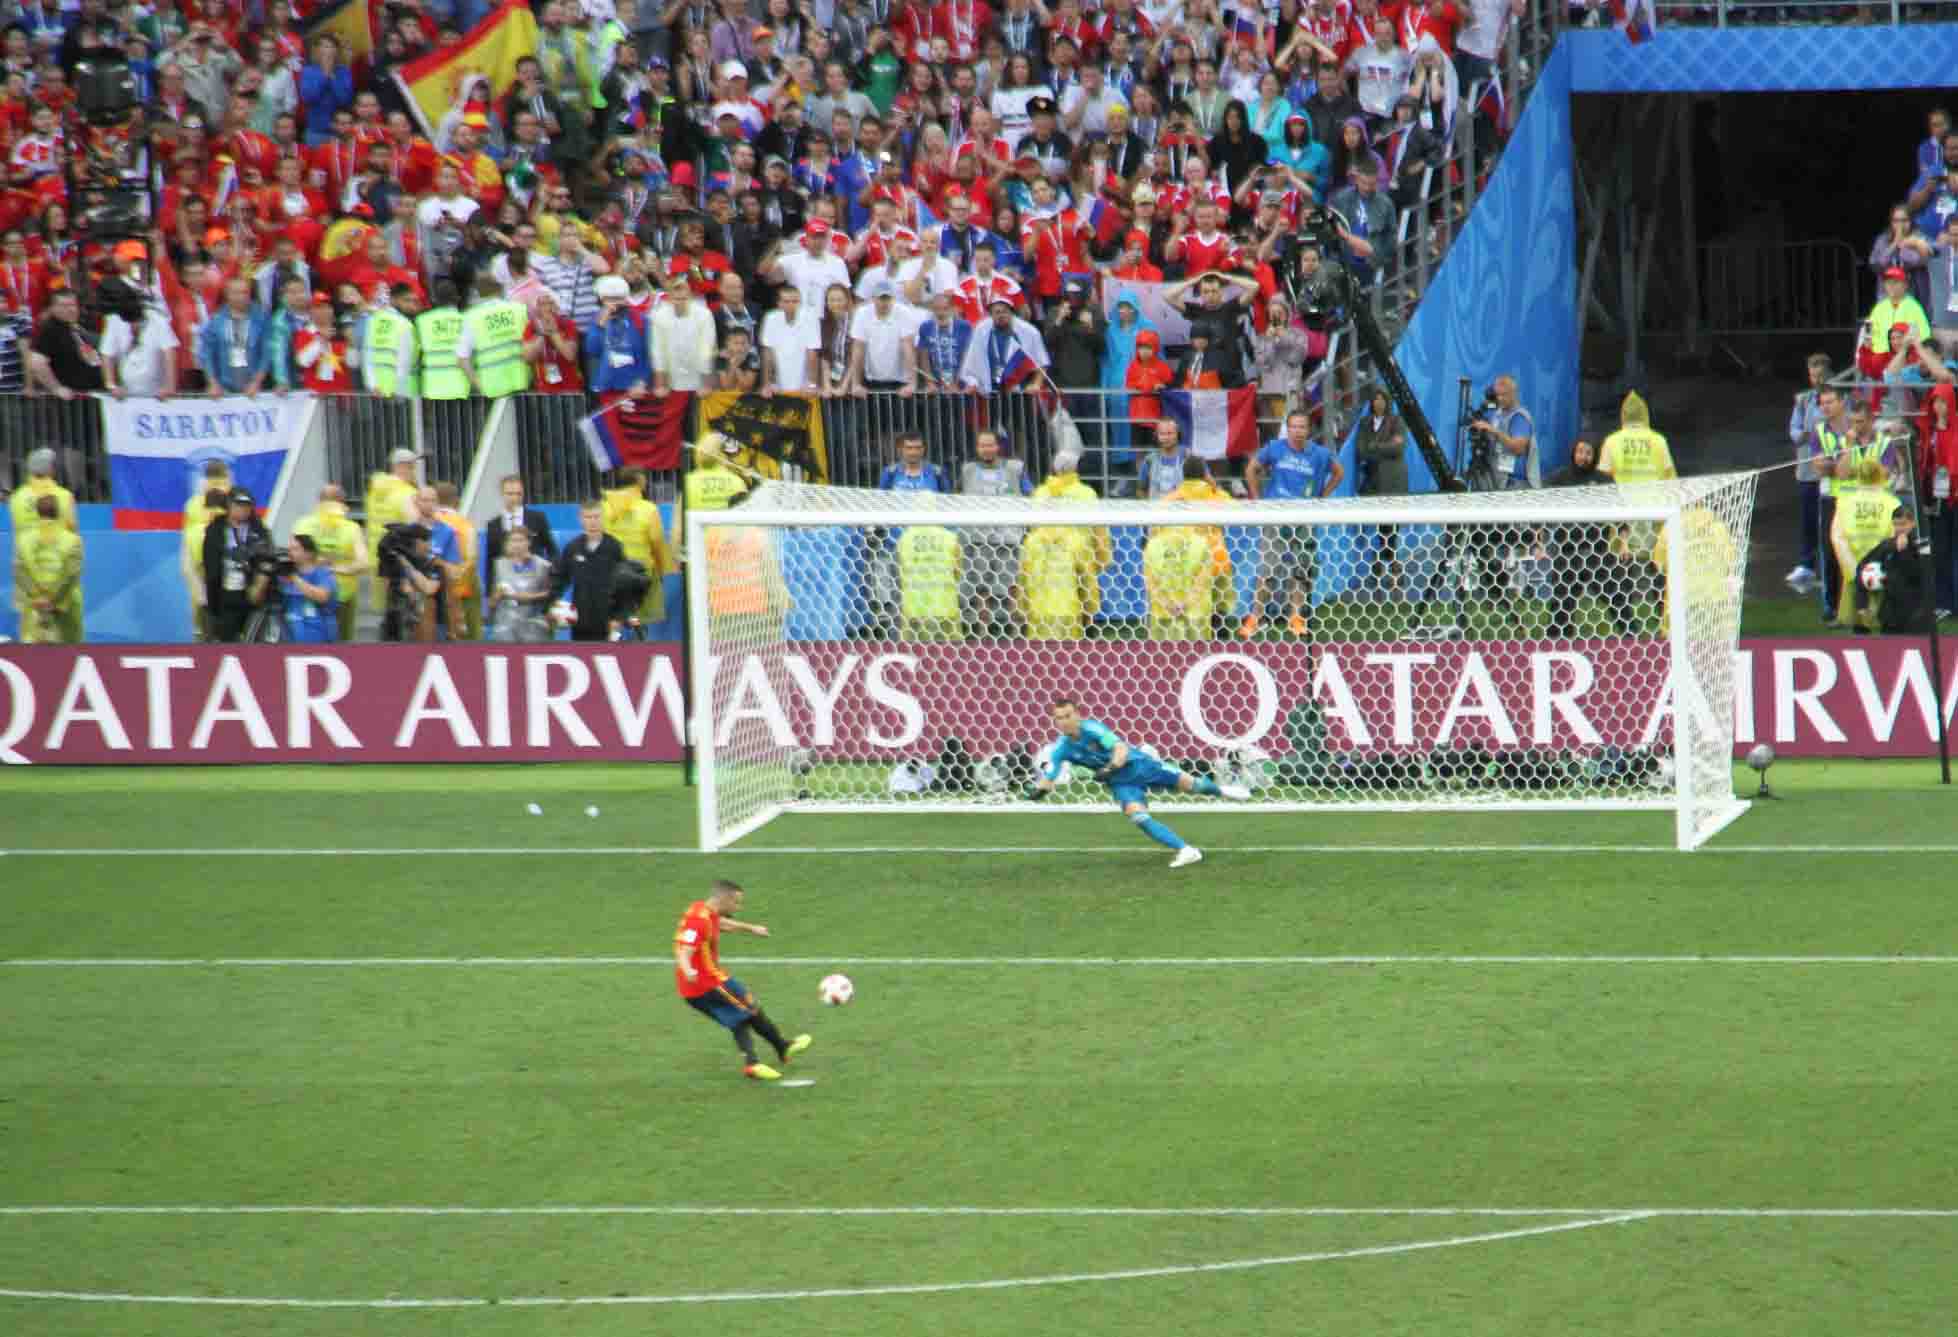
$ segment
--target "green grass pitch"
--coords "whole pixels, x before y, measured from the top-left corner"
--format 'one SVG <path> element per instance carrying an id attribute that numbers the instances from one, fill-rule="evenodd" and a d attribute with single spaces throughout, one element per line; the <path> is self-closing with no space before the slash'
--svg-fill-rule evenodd
<path id="1" fill-rule="evenodd" d="M 782 819 L 723 855 L 691 854 L 692 797 L 668 768 L 457 768 L 9 773 L 0 786 L 0 1332 L 15 1337 L 666 1333 L 713 1329 L 760 1334 L 1628 1334 L 1812 1335 L 1945 1333 L 1957 1308 L 1958 931 L 1951 890 L 1954 802 L 1929 763 L 1781 764 L 1781 804 L 1761 804 L 1699 855 L 1674 854 L 1665 815 L 1177 815 L 1209 859 L 1178 873 L 1116 813 Z M 744 1082 L 727 1035 L 678 1003 L 667 964 L 676 917 L 716 874 L 741 880 L 770 939 L 727 938 L 729 961 L 787 1029 L 815 1033 L 799 1090 Z M 820 1008 L 815 982 L 833 968 L 855 979 L 853 1006 Z"/>

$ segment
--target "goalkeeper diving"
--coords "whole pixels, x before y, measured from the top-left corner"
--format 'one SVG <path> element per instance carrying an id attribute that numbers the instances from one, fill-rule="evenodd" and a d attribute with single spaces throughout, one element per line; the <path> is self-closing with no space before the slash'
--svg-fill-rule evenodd
<path id="1" fill-rule="evenodd" d="M 1211 777 L 1200 779 L 1135 749 L 1101 721 L 1083 718 L 1074 699 L 1062 697 L 1053 702 L 1052 717 L 1060 736 L 1052 747 L 1040 777 L 1024 791 L 1026 799 L 1038 801 L 1049 796 L 1068 766 L 1084 767 L 1107 786 L 1130 820 L 1152 839 L 1175 852 L 1170 864 L 1173 869 L 1200 862 L 1203 854 L 1150 814 L 1146 797 L 1150 790 L 1191 793 L 1237 800 L 1250 799 L 1250 789 L 1241 785 L 1221 785 Z"/>

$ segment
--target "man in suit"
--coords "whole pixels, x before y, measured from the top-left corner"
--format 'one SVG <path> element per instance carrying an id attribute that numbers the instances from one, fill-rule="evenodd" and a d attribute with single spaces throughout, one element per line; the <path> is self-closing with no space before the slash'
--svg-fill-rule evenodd
<path id="1" fill-rule="evenodd" d="M 241 487 L 233 487 L 228 496 L 228 509 L 222 521 L 210 524 L 205 530 L 202 554 L 206 599 L 215 640 L 222 642 L 239 642 L 253 608 L 246 553 L 260 545 L 270 546 L 270 533 L 256 515 L 253 494 Z"/>
<path id="2" fill-rule="evenodd" d="M 570 604 L 576 614 L 571 637 L 577 641 L 607 641 L 612 627 L 612 582 L 618 565 L 626 559 L 620 542 L 604 532 L 603 501 L 593 499 L 582 504 L 580 518 L 582 534 L 567 544 L 554 567 L 554 582 L 562 600 Z"/>
<path id="3" fill-rule="evenodd" d="M 557 550 L 549 525 L 541 511 L 524 505 L 524 486 L 520 477 L 514 474 L 503 477 L 500 484 L 502 510 L 488 523 L 482 545 L 484 573 L 480 588 L 493 589 L 494 562 L 502 555 L 505 540 L 512 531 L 519 528 L 528 531 L 531 541 L 531 554 L 548 562 L 555 560 Z"/>

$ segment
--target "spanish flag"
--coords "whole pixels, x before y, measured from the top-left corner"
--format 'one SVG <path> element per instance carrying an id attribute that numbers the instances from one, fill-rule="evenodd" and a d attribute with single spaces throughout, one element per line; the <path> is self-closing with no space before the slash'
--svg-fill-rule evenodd
<path id="1" fill-rule="evenodd" d="M 514 68 L 519 59 L 536 51 L 538 30 L 532 9 L 514 0 L 491 13 L 454 46 L 437 49 L 396 69 L 394 76 L 421 121 L 423 132 L 432 136 L 445 115 L 459 103 L 462 82 L 471 75 L 489 78 L 492 99 L 502 97 L 514 84 Z"/>
<path id="2" fill-rule="evenodd" d="M 315 39 L 323 35 L 332 35 L 339 40 L 342 62 L 351 67 L 364 67 L 376 50 L 373 27 L 374 0 L 327 0 L 305 21 L 302 30 L 306 49 L 310 50 Z"/>

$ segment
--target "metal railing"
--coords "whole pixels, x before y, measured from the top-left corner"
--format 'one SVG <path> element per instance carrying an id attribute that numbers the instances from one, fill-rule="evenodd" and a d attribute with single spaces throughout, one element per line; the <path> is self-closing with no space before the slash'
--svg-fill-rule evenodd
<path id="1" fill-rule="evenodd" d="M 1713 336 L 1853 331 L 1868 305 L 1859 301 L 1859 289 L 1868 281 L 1860 258 L 1848 244 L 1836 239 L 1774 244 L 1747 242 L 1700 244 L 1695 257 L 1700 276 L 1700 329 Z"/>
<path id="2" fill-rule="evenodd" d="M 83 502 L 105 502 L 111 498 L 106 453 L 103 447 L 102 410 L 94 397 L 83 394 L 65 401 L 51 396 L 0 395 L 0 492 L 8 491 L 27 480 L 27 456 L 44 446 L 58 451 L 57 469 L 60 480 Z"/>
<path id="3" fill-rule="evenodd" d="M 1499 81 L 1505 124 L 1496 126 L 1481 114 L 1487 84 L 1480 82 L 1463 89 L 1444 163 L 1425 172 L 1415 189 L 1396 202 L 1399 215 L 1393 253 L 1366 294 L 1389 342 L 1397 344 L 1496 165 L 1509 134 L 1522 115 L 1538 71 L 1553 47 L 1567 14 L 1558 0 L 1526 0 L 1524 12 L 1507 27 L 1503 57 L 1493 78 Z M 1362 398 L 1375 378 L 1372 364 L 1348 325 L 1340 330 L 1325 362 L 1305 380 L 1304 400 L 1322 411 L 1326 439 L 1339 438 L 1359 414 Z"/>

